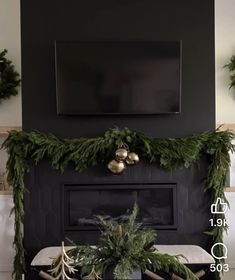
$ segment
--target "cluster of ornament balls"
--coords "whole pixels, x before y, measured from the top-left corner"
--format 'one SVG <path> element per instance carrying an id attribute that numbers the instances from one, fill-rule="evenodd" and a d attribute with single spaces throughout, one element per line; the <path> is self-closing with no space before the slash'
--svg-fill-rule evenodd
<path id="1" fill-rule="evenodd" d="M 115 159 L 111 160 L 108 164 L 107 166 L 110 171 L 115 174 L 120 174 L 125 170 L 127 165 L 133 165 L 138 163 L 139 161 L 139 155 L 134 152 L 129 152 L 129 149 L 127 145 L 126 145 L 119 147 L 115 152 Z"/>

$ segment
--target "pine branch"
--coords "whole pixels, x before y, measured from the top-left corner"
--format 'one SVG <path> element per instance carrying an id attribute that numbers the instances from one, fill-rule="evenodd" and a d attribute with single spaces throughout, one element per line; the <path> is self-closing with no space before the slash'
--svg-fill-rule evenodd
<path id="1" fill-rule="evenodd" d="M 230 89 L 235 87 L 235 57 L 233 54 L 232 57 L 230 59 L 229 63 L 224 66 L 226 69 L 227 67 L 230 73 L 230 83 L 229 87 Z"/>
<path id="2" fill-rule="evenodd" d="M 6 58 L 7 50 L 3 50 L 0 54 L 0 104 L 2 100 L 7 99 L 18 94 L 18 90 L 17 89 L 20 84 L 19 73 L 15 71 L 15 68 L 11 61 Z"/>

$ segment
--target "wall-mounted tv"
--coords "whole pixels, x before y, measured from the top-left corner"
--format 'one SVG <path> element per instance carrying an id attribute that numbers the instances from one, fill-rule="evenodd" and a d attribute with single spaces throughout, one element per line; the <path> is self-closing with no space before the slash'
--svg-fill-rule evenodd
<path id="1" fill-rule="evenodd" d="M 181 105 L 181 42 L 166 42 L 144 41 L 139 42 L 109 41 L 82 41 L 74 42 L 56 41 L 55 45 L 57 113 L 61 115 L 88 115 L 111 114 L 150 114 L 179 113 Z"/>

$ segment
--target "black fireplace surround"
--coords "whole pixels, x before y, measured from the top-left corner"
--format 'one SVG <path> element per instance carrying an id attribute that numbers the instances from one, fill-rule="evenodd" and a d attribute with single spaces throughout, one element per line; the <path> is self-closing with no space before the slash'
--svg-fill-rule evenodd
<path id="1" fill-rule="evenodd" d="M 183 137 L 204 131 L 210 131 L 215 129 L 214 32 L 214 0 L 208 0 L 143 0 L 105 0 L 37 1 L 21 0 L 22 92 L 23 131 L 37 130 L 54 134 L 62 138 L 90 137 L 102 135 L 106 130 L 115 126 L 128 127 L 132 130 L 142 131 L 151 136 L 159 138 L 172 137 Z M 37 167 L 31 166 L 30 172 L 25 177 L 25 184 L 29 191 L 25 193 L 24 245 L 27 252 L 26 257 L 27 267 L 26 280 L 38 279 L 30 271 L 30 262 L 39 250 L 48 246 L 57 246 L 67 237 L 79 243 L 95 244 L 100 234 L 96 226 L 87 223 L 93 214 L 104 214 L 118 218 L 128 215 L 128 211 L 136 198 L 140 206 L 140 213 L 147 227 L 151 222 L 157 231 L 157 244 L 195 244 L 209 250 L 212 243 L 211 237 L 202 233 L 208 229 L 210 216 L 210 192 L 204 192 L 204 184 L 207 173 L 208 159 L 204 156 L 199 165 L 192 168 L 169 171 L 162 170 L 156 165 L 147 164 L 142 161 L 136 166 L 128 168 L 122 176 L 115 176 L 107 172 L 106 163 L 94 168 L 90 168 L 81 173 L 75 172 L 74 167 L 69 166 L 63 174 L 52 169 L 50 163 L 45 159 Z M 182 41 L 182 55 L 181 114 L 142 116 L 58 116 L 56 110 L 56 95 L 54 45 L 55 40 L 70 41 Z M 99 194 L 104 202 L 111 193 L 113 189 L 118 198 L 113 203 L 115 207 L 110 211 L 111 200 L 106 204 L 97 202 Z M 154 215 L 150 215 L 151 209 L 155 210 Z M 88 207 L 94 208 L 92 212 Z"/>
<path id="2" fill-rule="evenodd" d="M 25 176 L 29 192 L 25 193 L 25 246 L 27 251 L 26 260 L 30 261 L 40 249 L 50 246 L 58 246 L 62 240 L 68 238 L 80 244 L 97 244 L 100 232 L 93 215 L 104 215 L 119 221 L 127 218 L 135 202 L 139 204 L 140 210 L 139 221 L 143 222 L 146 227 L 150 226 L 157 230 L 157 244 L 192 244 L 201 246 L 208 250 L 212 243 L 211 238 L 203 233 L 209 227 L 210 192 L 204 193 L 204 180 L 207 174 L 207 159 L 203 158 L 198 166 L 188 169 L 181 169 L 169 172 L 158 168 L 159 167 L 142 162 L 128 169 L 120 176 L 113 175 L 107 170 L 105 165 L 90 168 L 81 173 L 76 172 L 70 167 L 62 174 L 50 167 L 50 163 L 46 159 L 37 166 L 32 168 L 30 173 Z"/>

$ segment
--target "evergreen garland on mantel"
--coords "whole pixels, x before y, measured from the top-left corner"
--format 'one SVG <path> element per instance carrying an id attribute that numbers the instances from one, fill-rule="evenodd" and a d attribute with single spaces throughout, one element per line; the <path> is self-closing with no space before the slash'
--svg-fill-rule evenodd
<path id="1" fill-rule="evenodd" d="M 235 136 L 232 132 L 226 131 L 205 132 L 201 134 L 183 138 L 174 138 L 162 139 L 152 138 L 143 133 L 132 131 L 127 128 L 122 129 L 116 128 L 107 131 L 102 137 L 92 138 L 64 139 L 59 139 L 55 136 L 51 134 L 45 134 L 38 132 L 29 132 L 31 133 L 12 131 L 9 135 L 3 145 L 9 155 L 7 164 L 8 178 L 8 183 L 13 187 L 13 191 L 15 220 L 15 232 L 14 245 L 16 252 L 13 275 L 15 280 L 21 280 L 22 274 L 25 270 L 25 262 L 23 242 L 23 232 L 24 208 L 23 201 L 26 188 L 24 184 L 24 174 L 29 171 L 29 161 L 33 160 L 35 164 L 39 163 L 42 159 L 47 158 L 51 161 L 52 167 L 62 172 L 66 167 L 70 163 L 74 164 L 76 170 L 80 172 L 89 167 L 99 164 L 105 163 L 113 157 L 113 153 L 117 147 L 124 143 L 128 144 L 129 148 L 139 154 L 141 159 L 153 164 L 157 164 L 161 167 L 170 170 L 182 167 L 188 168 L 198 161 L 203 153 L 208 155 L 210 159 L 205 189 L 211 191 L 211 202 L 215 203 L 218 197 L 227 201 L 224 192 L 224 187 L 226 182 L 226 178 L 230 165 L 230 160 L 229 151 L 235 152 L 235 146 L 231 143 Z M 212 235 L 214 243 L 223 242 L 223 234 L 227 227 L 213 227 L 208 233 Z M 214 219 L 221 218 L 225 218 L 222 214 L 214 215 Z M 223 252 L 214 252 L 219 256 Z M 216 278 L 220 279 L 219 274 Z M 221 248 L 217 246 L 218 250 Z"/>

